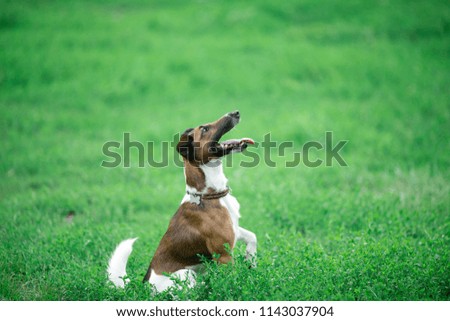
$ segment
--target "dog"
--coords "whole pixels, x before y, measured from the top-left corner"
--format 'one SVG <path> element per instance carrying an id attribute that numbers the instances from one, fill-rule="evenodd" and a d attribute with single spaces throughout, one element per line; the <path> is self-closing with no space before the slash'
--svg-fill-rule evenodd
<path id="1" fill-rule="evenodd" d="M 176 149 L 183 159 L 186 184 L 186 193 L 177 211 L 172 218 L 168 228 L 155 252 L 143 281 L 154 285 L 157 292 L 162 292 L 173 286 L 176 278 L 184 280 L 191 286 L 195 285 L 195 275 L 201 265 L 201 256 L 225 264 L 233 261 L 231 252 L 238 240 L 246 243 L 246 258 L 251 266 L 255 266 L 257 243 L 257 239 L 255 234 L 239 226 L 240 206 L 236 198 L 231 195 L 223 169 L 221 158 L 229 154 L 245 151 L 249 144 L 255 144 L 251 138 L 233 139 L 219 143 L 222 136 L 235 127 L 240 121 L 240 114 L 238 110 L 226 114 L 214 122 L 187 129 L 182 134 L 178 143 Z M 125 287 L 126 265 L 136 238 L 132 238 L 121 242 L 115 249 L 109 262 L 107 271 L 111 282 L 117 287 Z"/>

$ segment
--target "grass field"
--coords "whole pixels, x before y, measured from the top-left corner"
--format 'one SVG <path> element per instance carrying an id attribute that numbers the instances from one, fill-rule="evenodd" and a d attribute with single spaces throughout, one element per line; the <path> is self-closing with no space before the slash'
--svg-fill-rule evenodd
<path id="1" fill-rule="evenodd" d="M 0 1 L 0 127 L 2 135 L 0 161 L 0 300 L 169 300 L 175 297 L 186 300 L 450 300 L 450 193 L 450 117 L 449 94 L 450 8 L 447 1 L 313 1 L 54 1 Z M 184 129 L 213 120 L 236 108 L 242 112 L 242 123 L 226 137 L 251 137 L 260 143 L 267 132 L 275 142 L 293 141 L 295 147 L 282 156 L 272 155 L 277 165 L 274 169 L 263 163 L 249 169 L 238 165 L 245 155 L 233 155 L 233 166 L 225 169 L 230 184 L 241 205 L 241 225 L 255 232 L 258 238 L 258 268 L 249 270 L 243 260 L 243 247 L 238 245 L 234 267 L 207 263 L 196 288 L 151 296 L 149 286 L 140 283 L 157 245 L 185 192 L 183 170 L 172 163 L 167 168 L 139 167 L 134 152 L 131 167 L 103 168 L 102 145 L 108 141 L 122 141 L 123 133 L 129 132 L 133 141 L 162 143 Z M 332 131 L 335 140 L 349 140 L 341 154 L 349 166 L 285 167 L 284 163 L 308 141 L 324 142 L 326 131 Z M 130 284 L 123 290 L 110 287 L 105 270 L 110 253 L 118 242 L 128 237 L 139 237 L 128 265 Z M 253 151 L 263 157 L 263 149 L 254 147 Z"/>

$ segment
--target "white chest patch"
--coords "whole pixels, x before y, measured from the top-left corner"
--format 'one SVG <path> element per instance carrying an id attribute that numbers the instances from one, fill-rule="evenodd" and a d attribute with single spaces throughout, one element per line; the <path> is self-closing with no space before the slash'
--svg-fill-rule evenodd
<path id="1" fill-rule="evenodd" d="M 227 180 L 224 174 L 222 164 L 220 160 L 216 160 L 205 165 L 200 165 L 200 169 L 204 172 L 206 182 L 205 183 L 206 186 L 205 189 L 211 188 L 217 191 L 222 191 L 226 189 L 227 185 Z"/>

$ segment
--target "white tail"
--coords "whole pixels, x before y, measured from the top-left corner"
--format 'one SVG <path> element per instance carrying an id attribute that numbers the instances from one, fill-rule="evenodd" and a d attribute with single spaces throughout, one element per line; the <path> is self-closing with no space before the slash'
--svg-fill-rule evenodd
<path id="1" fill-rule="evenodd" d="M 115 286 L 124 288 L 126 282 L 128 282 L 123 279 L 126 275 L 126 267 L 129 255 L 131 254 L 133 245 L 137 238 L 128 239 L 121 242 L 116 248 L 113 253 L 108 265 L 108 269 L 107 270 L 109 279 Z"/>

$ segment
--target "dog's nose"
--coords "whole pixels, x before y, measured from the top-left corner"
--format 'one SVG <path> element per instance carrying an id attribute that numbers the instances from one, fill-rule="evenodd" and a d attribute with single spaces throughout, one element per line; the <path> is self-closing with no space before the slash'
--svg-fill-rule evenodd
<path id="1" fill-rule="evenodd" d="M 228 113 L 228 116 L 238 119 L 240 118 L 240 114 L 239 111 L 236 111 Z"/>

